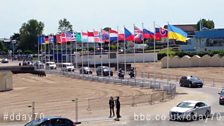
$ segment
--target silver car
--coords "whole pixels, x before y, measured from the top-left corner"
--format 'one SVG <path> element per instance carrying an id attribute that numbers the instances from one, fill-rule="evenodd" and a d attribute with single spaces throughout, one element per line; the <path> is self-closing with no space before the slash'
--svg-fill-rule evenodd
<path id="1" fill-rule="evenodd" d="M 188 100 L 189 101 L 184 101 L 180 103 L 175 107 L 172 108 L 169 113 L 170 119 L 171 120 L 180 120 L 184 119 L 189 120 L 195 120 L 202 117 L 202 118 L 206 118 L 210 116 L 211 112 L 211 107 L 207 104 L 204 102 L 200 101 Z"/>

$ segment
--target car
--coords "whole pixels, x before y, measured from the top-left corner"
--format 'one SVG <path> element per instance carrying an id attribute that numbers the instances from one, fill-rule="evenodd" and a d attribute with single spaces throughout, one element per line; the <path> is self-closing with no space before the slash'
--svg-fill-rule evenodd
<path id="1" fill-rule="evenodd" d="M 224 105 L 224 90 L 223 88 L 220 92 L 219 94 L 218 92 L 219 96 L 219 103 L 220 105 Z"/>
<path id="2" fill-rule="evenodd" d="M 181 87 L 190 87 L 190 88 L 194 87 L 198 87 L 202 88 L 203 86 L 203 81 L 197 77 L 195 76 L 182 76 L 180 79 L 179 83 Z"/>
<path id="3" fill-rule="evenodd" d="M 37 61 L 33 63 L 34 68 L 37 69 L 44 69 L 45 67 L 44 63 L 40 61 Z"/>
<path id="4" fill-rule="evenodd" d="M 76 126 L 76 124 L 72 121 L 70 119 L 59 117 L 43 117 L 45 118 L 36 119 L 31 121 L 24 125 L 27 126 Z"/>
<path id="5" fill-rule="evenodd" d="M 46 62 L 46 69 L 53 70 L 51 69 L 56 69 L 57 67 L 55 62 Z"/>
<path id="6" fill-rule="evenodd" d="M 207 104 L 206 103 L 201 101 L 187 100 L 188 101 L 184 101 L 180 103 L 176 106 L 171 109 L 169 113 L 170 120 L 184 120 L 182 119 L 192 120 L 196 119 L 200 117 L 207 118 L 210 116 L 211 112 L 211 107 Z"/>
<path id="7" fill-rule="evenodd" d="M 4 63 L 9 63 L 8 59 L 6 58 L 4 58 L 4 60 L 3 58 L 1 62 Z"/>
<path id="8" fill-rule="evenodd" d="M 106 66 L 98 66 L 96 70 L 97 77 L 98 76 L 113 76 L 113 71 L 111 70 L 112 69 Z"/>
<path id="9" fill-rule="evenodd" d="M 80 70 L 80 74 L 92 74 L 92 70 L 88 67 L 82 67 Z"/>
<path id="10" fill-rule="evenodd" d="M 75 69 L 73 64 L 71 63 L 62 63 L 61 70 L 64 71 L 70 72 L 74 72 Z"/>

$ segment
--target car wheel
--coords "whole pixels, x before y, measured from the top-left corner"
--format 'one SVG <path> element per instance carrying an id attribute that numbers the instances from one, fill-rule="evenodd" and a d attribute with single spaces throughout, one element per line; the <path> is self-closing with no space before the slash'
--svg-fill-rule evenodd
<path id="1" fill-rule="evenodd" d="M 190 82 L 188 86 L 190 88 L 192 88 L 192 84 Z"/>
<path id="2" fill-rule="evenodd" d="M 211 113 L 210 112 L 208 109 L 205 114 L 205 118 L 209 118 Z"/>
<path id="3" fill-rule="evenodd" d="M 196 119 L 196 117 L 194 113 L 191 113 L 190 120 L 191 121 L 197 120 Z"/>

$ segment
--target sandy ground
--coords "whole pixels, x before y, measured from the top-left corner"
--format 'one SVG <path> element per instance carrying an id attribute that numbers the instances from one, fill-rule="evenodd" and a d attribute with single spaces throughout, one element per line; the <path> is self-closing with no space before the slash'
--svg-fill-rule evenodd
<path id="1" fill-rule="evenodd" d="M 130 105 L 126 106 L 122 106 L 122 110 L 121 111 L 123 119 L 119 122 L 115 122 L 111 119 L 108 118 L 108 110 L 107 105 L 109 96 L 130 96 L 137 95 L 150 94 L 154 92 L 149 89 L 144 89 L 118 85 L 110 84 L 106 84 L 95 82 L 79 80 L 65 77 L 57 75 L 47 75 L 47 77 L 41 78 L 37 76 L 28 74 L 13 75 L 14 90 L 9 92 L 0 92 L 0 100 L 1 98 L 0 107 L 0 117 L 2 116 L 1 114 L 7 113 L 11 114 L 14 113 L 18 114 L 20 113 L 31 114 L 32 109 L 28 107 L 34 100 L 35 102 L 36 113 L 42 113 L 45 115 L 54 115 L 66 117 L 70 118 L 74 120 L 75 114 L 75 103 L 71 101 L 79 97 L 79 117 L 82 121 L 83 118 L 83 126 L 87 125 L 92 126 L 115 126 L 125 124 L 128 119 L 135 113 L 140 113 L 138 112 L 146 113 L 150 112 L 152 114 L 163 112 L 175 105 L 179 102 L 185 99 L 193 99 L 197 100 L 206 99 L 208 100 L 212 98 L 205 94 L 182 90 L 177 91 L 183 95 L 178 95 L 175 99 L 158 104 L 158 103 L 152 105 L 148 104 L 143 104 L 132 107 Z M 211 78 L 219 80 L 223 79 L 224 68 L 196 68 L 160 69 L 160 63 L 151 63 L 149 64 L 136 64 L 137 70 L 145 72 L 154 72 L 166 74 L 179 75 L 196 75 L 202 78 Z M 121 102 L 126 102 L 125 99 L 121 99 Z M 2 122 L 0 118 L 0 123 Z"/>

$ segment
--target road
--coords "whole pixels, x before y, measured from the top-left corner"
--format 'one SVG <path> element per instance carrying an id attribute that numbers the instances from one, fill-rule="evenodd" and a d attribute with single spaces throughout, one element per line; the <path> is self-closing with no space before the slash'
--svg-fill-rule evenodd
<path id="1" fill-rule="evenodd" d="M 188 89 L 190 88 L 185 88 L 185 90 L 193 90 L 197 92 L 201 92 L 206 93 L 213 97 L 215 99 L 210 99 L 207 101 L 206 102 L 210 104 L 212 109 L 212 113 L 211 118 L 207 119 L 200 120 L 187 122 L 188 121 L 169 121 L 168 116 L 168 110 L 165 112 L 163 113 L 166 113 L 164 118 L 160 117 L 155 116 L 157 115 L 152 115 L 151 118 L 146 119 L 142 118 L 143 120 L 144 121 L 137 120 L 133 118 L 129 120 L 129 122 L 123 126 L 190 126 L 188 125 L 197 126 L 223 126 L 224 124 L 224 106 L 219 105 L 218 100 L 218 92 L 221 90 L 217 88 L 205 87 L 203 88 L 196 88 Z M 178 87 L 178 88 L 182 88 L 183 89 L 182 87 Z"/>

